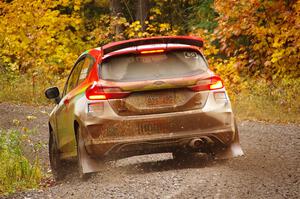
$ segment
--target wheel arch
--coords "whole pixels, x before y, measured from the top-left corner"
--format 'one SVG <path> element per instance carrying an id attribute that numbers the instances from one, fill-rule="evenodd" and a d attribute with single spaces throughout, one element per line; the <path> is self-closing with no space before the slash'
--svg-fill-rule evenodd
<path id="1" fill-rule="evenodd" d="M 58 143 L 58 140 L 56 139 L 58 139 L 53 126 L 49 120 L 48 125 L 49 138 L 51 135 L 53 138 L 54 140 L 55 138 L 55 142 Z"/>
<path id="2" fill-rule="evenodd" d="M 73 123 L 73 127 L 75 139 L 77 142 L 76 138 L 77 140 L 77 133 L 78 133 L 77 129 L 85 126 L 84 125 L 83 121 L 80 119 L 81 118 L 75 115 Z"/>
<path id="3" fill-rule="evenodd" d="M 80 125 L 76 118 L 75 119 L 73 123 L 74 133 L 74 134 L 76 142 L 77 142 L 77 133 L 78 133 L 77 129 L 78 129 Z"/>
<path id="4" fill-rule="evenodd" d="M 48 128 L 50 134 L 53 130 L 53 128 L 50 122 L 48 122 Z"/>

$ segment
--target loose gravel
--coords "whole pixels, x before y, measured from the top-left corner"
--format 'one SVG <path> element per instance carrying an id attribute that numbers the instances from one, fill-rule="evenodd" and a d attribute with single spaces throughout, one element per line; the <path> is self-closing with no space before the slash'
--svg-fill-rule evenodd
<path id="1" fill-rule="evenodd" d="M 285 198 L 300 198 L 300 125 L 282 125 L 259 122 L 241 121 L 239 125 L 241 144 L 246 156 L 244 156 L 229 160 L 212 160 L 201 154 L 186 162 L 181 162 L 172 159 L 171 154 L 162 154 L 139 156 L 123 159 L 107 163 L 102 171 L 93 175 L 86 181 L 79 180 L 76 172 L 68 174 L 63 180 L 48 188 L 19 193 L 9 196 L 8 198 L 76 198 L 188 198 L 266 198 L 274 199 Z M 19 119 L 22 125 L 31 128 L 36 127 L 39 132 L 35 139 L 46 142 L 48 138 L 47 125 L 47 113 L 52 108 L 15 105 L 4 103 L 0 103 L 0 128 L 13 128 L 12 119 Z M 47 154 L 47 146 L 42 154 L 45 167 L 49 166 Z M 34 115 L 37 119 L 27 120 L 26 115 Z M 76 170 L 75 166 L 70 165 L 70 170 Z"/>

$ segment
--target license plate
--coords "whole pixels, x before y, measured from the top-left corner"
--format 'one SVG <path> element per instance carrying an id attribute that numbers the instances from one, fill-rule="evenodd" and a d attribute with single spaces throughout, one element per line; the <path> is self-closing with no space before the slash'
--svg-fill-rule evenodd
<path id="1" fill-rule="evenodd" d="M 175 103 L 174 94 L 172 93 L 164 94 L 166 93 L 160 93 L 162 94 L 151 95 L 147 96 L 146 103 L 149 106 L 164 106 L 173 105 Z"/>

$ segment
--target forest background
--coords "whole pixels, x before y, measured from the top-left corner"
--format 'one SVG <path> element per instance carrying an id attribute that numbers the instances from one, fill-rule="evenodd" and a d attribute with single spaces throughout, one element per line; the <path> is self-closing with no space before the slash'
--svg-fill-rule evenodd
<path id="1" fill-rule="evenodd" d="M 49 104 L 44 95 L 44 90 L 51 85 L 63 86 L 65 80 L 77 57 L 83 52 L 88 49 L 104 45 L 110 42 L 124 39 L 162 35 L 194 35 L 205 39 L 204 53 L 208 59 L 211 69 L 222 77 L 233 103 L 234 110 L 239 119 L 244 119 L 300 123 L 300 99 L 300 1 L 294 0 L 55 0 L 0 0 L 0 102 L 8 101 L 18 103 Z"/>

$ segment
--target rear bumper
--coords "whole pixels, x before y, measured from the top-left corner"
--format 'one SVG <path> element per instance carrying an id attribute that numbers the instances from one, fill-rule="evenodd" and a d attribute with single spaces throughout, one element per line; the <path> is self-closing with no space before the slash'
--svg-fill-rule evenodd
<path id="1" fill-rule="evenodd" d="M 99 157 L 129 156 L 150 153 L 171 152 L 185 145 L 190 140 L 194 138 L 207 137 L 214 142 L 213 148 L 224 147 L 229 147 L 233 144 L 238 142 L 238 132 L 235 124 L 230 102 L 227 100 L 218 101 L 214 99 L 213 93 L 209 93 L 207 102 L 204 107 L 200 109 L 178 112 L 131 116 L 121 116 L 116 114 L 109 105 L 107 101 L 103 101 L 103 110 L 101 110 L 101 114 L 97 113 L 88 113 L 86 114 L 82 130 L 83 138 L 86 150 L 90 156 Z"/>
<path id="2" fill-rule="evenodd" d="M 185 146 L 191 139 L 195 138 L 208 137 L 215 142 L 213 147 L 225 147 L 234 142 L 237 132 L 234 125 L 234 120 L 232 112 L 203 112 L 199 110 L 191 111 L 150 115 L 133 117 L 119 116 L 102 118 L 95 123 L 91 122 L 83 128 L 84 141 L 86 150 L 88 154 L 94 157 L 123 157 L 144 154 L 152 153 L 171 152 Z"/>
<path id="3" fill-rule="evenodd" d="M 168 134 L 157 134 L 145 136 L 125 137 L 123 138 L 107 140 L 95 139 L 86 140 L 85 145 L 87 151 L 90 156 L 111 159 L 136 155 L 155 153 L 171 152 L 179 150 L 194 150 L 188 146 L 188 145 L 191 140 L 195 138 L 209 138 L 213 143 L 207 143 L 202 150 L 207 151 L 220 150 L 227 147 L 236 142 L 235 137 L 235 133 L 230 126 L 222 129 L 208 130 L 201 131 L 197 130 Z"/>

